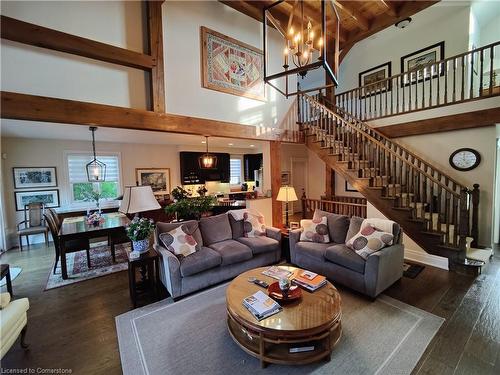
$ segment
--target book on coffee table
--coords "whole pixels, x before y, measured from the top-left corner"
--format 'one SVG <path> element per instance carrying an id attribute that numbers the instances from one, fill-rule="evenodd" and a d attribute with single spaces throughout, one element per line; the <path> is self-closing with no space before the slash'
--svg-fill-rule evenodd
<path id="1" fill-rule="evenodd" d="M 326 285 L 326 277 L 322 276 L 307 270 L 304 270 L 297 272 L 292 281 L 295 284 L 309 291 L 313 292 Z"/>
<path id="2" fill-rule="evenodd" d="M 252 314 L 259 321 L 264 319 L 281 311 L 282 307 L 262 291 L 258 291 L 252 295 L 247 297 L 243 300 L 243 304 Z"/>
<path id="3" fill-rule="evenodd" d="M 286 269 L 276 266 L 272 266 L 267 269 L 261 272 L 265 275 L 273 278 L 278 280 L 284 278 L 288 278 L 294 273 Z"/>

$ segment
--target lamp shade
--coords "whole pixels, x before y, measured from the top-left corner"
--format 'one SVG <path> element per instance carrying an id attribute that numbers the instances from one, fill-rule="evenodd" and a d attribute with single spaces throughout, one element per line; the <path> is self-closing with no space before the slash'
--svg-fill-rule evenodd
<path id="1" fill-rule="evenodd" d="M 161 208 L 154 195 L 151 186 L 127 186 L 124 191 L 123 198 L 120 205 L 119 212 L 126 214 L 130 214 L 142 212 L 151 210 L 155 210 Z"/>
<path id="2" fill-rule="evenodd" d="M 298 200 L 297 196 L 293 187 L 285 186 L 280 188 L 277 198 L 277 201 L 289 202 L 296 201 Z"/>

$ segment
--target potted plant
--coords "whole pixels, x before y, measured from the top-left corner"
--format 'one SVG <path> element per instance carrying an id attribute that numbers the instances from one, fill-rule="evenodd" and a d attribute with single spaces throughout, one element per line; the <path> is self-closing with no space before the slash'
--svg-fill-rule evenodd
<path id="1" fill-rule="evenodd" d="M 133 250 L 140 253 L 148 251 L 149 247 L 149 238 L 155 227 L 153 219 L 142 218 L 138 218 L 137 215 L 126 228 L 126 233 L 128 237 L 132 242 Z"/>
<path id="2" fill-rule="evenodd" d="M 165 207 L 165 212 L 168 214 L 174 214 L 178 220 L 188 220 L 192 219 L 199 220 L 202 214 L 212 209 L 216 202 L 216 198 L 212 196 L 208 196 L 190 197 L 190 194 L 184 189 L 179 186 L 172 190 L 172 195 L 174 199 L 173 203 Z"/>

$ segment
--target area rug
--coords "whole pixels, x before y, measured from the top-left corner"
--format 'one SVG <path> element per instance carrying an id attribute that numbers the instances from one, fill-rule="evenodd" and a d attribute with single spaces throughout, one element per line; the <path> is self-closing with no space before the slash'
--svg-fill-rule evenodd
<path id="1" fill-rule="evenodd" d="M 122 368 L 124 375 L 189 374 L 301 374 L 410 374 L 433 337 L 439 329 L 444 319 L 383 295 L 373 302 L 359 295 L 345 291 L 341 292 L 343 313 L 342 317 L 343 335 L 332 354 L 331 361 L 302 366 L 289 366 L 271 365 L 261 370 L 259 360 L 249 355 L 233 342 L 226 325 L 225 284 L 174 303 L 169 299 L 117 316 L 116 321 Z"/>
<path id="2" fill-rule="evenodd" d="M 11 281 L 13 282 L 20 274 L 22 272 L 22 268 L 20 267 L 9 267 Z M 0 287 L 6 286 L 6 277 L 5 277 L 0 280 Z"/>
<path id="3" fill-rule="evenodd" d="M 417 264 L 410 263 L 404 262 L 403 269 L 403 276 L 413 279 L 416 278 L 425 267 L 421 265 Z"/>
<path id="4" fill-rule="evenodd" d="M 112 260 L 111 251 L 109 246 L 105 245 L 90 248 L 91 266 L 90 270 L 87 266 L 87 258 L 85 250 L 68 254 L 66 255 L 67 263 L 68 279 L 64 280 L 62 277 L 61 264 L 59 260 L 55 275 L 51 266 L 45 290 L 48 290 L 65 286 L 125 270 L 128 268 L 127 257 L 126 251 L 130 251 L 130 244 L 120 244 L 115 246 L 116 264 Z"/>

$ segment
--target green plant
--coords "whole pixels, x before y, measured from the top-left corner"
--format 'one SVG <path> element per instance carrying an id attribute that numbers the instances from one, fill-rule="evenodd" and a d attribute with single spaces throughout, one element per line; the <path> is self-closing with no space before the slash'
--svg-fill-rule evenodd
<path id="1" fill-rule="evenodd" d="M 179 186 L 178 186 L 172 190 L 171 193 L 172 196 L 174 200 L 179 201 L 187 198 L 191 195 L 188 191 L 183 188 Z"/>
<path id="2" fill-rule="evenodd" d="M 177 214 L 177 219 L 199 219 L 202 213 L 206 212 L 212 209 L 216 202 L 216 198 L 212 196 L 200 196 L 198 197 L 186 198 L 178 200 L 175 202 L 165 207 L 165 212 L 172 215 Z"/>
<path id="3" fill-rule="evenodd" d="M 134 217 L 130 224 L 125 228 L 127 236 L 133 241 L 137 241 L 142 240 L 149 238 L 149 236 L 153 231 L 155 227 L 154 222 L 152 219 Z"/>

